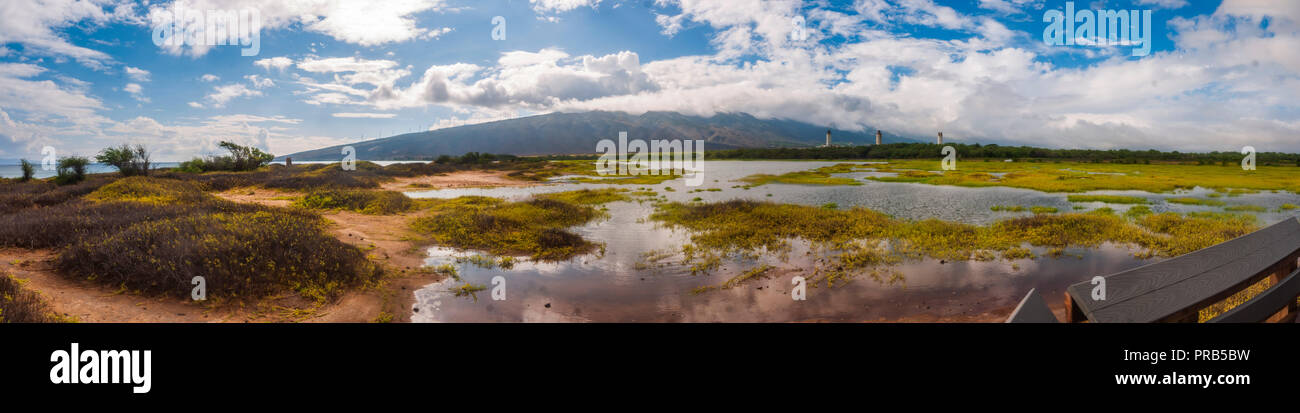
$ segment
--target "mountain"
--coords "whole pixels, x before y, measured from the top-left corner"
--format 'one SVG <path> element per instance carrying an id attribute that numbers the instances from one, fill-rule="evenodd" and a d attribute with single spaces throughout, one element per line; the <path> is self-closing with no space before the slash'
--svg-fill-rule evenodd
<path id="1" fill-rule="evenodd" d="M 441 155 L 459 155 L 470 152 L 523 155 L 596 154 L 596 143 L 603 139 L 617 140 L 619 131 L 627 131 L 629 139 L 685 139 L 706 141 L 705 150 L 765 147 L 805 147 L 825 144 L 826 127 L 788 120 L 772 119 L 759 119 L 744 113 L 718 114 L 708 118 L 669 112 L 648 112 L 639 116 L 616 112 L 593 111 L 582 113 L 554 113 L 394 136 L 351 144 L 356 150 L 358 160 L 386 160 L 431 159 Z M 299 161 L 332 161 L 340 159 L 343 145 L 285 155 Z M 874 130 L 865 133 L 832 129 L 833 144 L 874 144 Z M 914 141 L 886 133 L 883 140 L 893 143 Z"/>

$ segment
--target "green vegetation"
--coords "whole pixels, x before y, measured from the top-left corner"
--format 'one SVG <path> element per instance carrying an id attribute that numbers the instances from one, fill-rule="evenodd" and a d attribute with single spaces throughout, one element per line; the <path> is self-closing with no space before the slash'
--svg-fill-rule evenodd
<path id="1" fill-rule="evenodd" d="M 84 157 L 75 156 L 59 159 L 56 167 L 56 175 L 53 181 L 60 185 L 69 185 L 81 182 L 86 179 L 86 169 L 89 164 L 89 160 Z"/>
<path id="2" fill-rule="evenodd" d="M 1041 206 L 1032 206 L 1030 209 L 1031 212 L 1035 214 L 1050 214 L 1060 212 L 1057 208 L 1053 207 Z"/>
<path id="3" fill-rule="evenodd" d="M 474 285 L 466 283 L 458 287 L 452 288 L 450 291 L 457 297 L 462 297 L 471 296 L 476 302 L 478 298 L 476 293 L 487 289 L 486 285 Z"/>
<path id="4" fill-rule="evenodd" d="M 60 317 L 54 313 L 38 293 L 24 288 L 24 281 L 7 274 L 0 273 L 0 323 L 44 323 L 60 321 Z"/>
<path id="5" fill-rule="evenodd" d="M 1024 245 L 1051 248 L 1096 247 L 1106 242 L 1139 247 L 1138 257 L 1175 256 L 1213 245 L 1253 231 L 1256 227 L 1255 217 L 1235 214 L 1156 214 L 1127 219 L 1107 209 L 1084 213 L 1042 214 L 1005 220 L 984 227 L 936 220 L 903 221 L 866 209 L 835 210 L 806 206 L 737 200 L 710 204 L 663 203 L 651 218 L 671 226 L 686 228 L 693 233 L 691 243 L 683 248 L 686 262 L 698 265 L 700 270 L 709 271 L 720 257 L 764 251 L 781 254 L 789 252 L 789 240 L 799 239 L 809 242 L 816 248 L 838 253 L 834 258 L 837 266 L 851 270 L 895 263 L 903 260 L 927 258 L 946 260 L 991 260 L 1000 255 L 1008 259 L 1019 259 L 1031 254 L 1023 249 Z M 821 274 L 828 282 L 843 275 L 829 270 Z M 879 245 L 887 241 L 888 249 Z"/>
<path id="6" fill-rule="evenodd" d="M 1180 197 L 1178 198 L 1171 198 L 1166 200 L 1166 202 L 1177 204 L 1202 206 L 1222 206 L 1226 204 L 1222 201 L 1210 200 L 1188 197 Z"/>
<path id="7" fill-rule="evenodd" d="M 1084 163 L 1107 163 L 1119 165 L 1138 165 L 1168 163 L 1178 163 L 1235 168 L 1240 171 L 1241 154 L 1236 152 L 1189 153 L 1176 152 L 1118 150 L 1052 149 L 1023 146 L 1010 146 L 950 143 L 943 145 L 928 143 L 892 143 L 881 145 L 846 146 L 823 148 L 762 148 L 706 151 L 706 158 L 718 160 L 727 159 L 878 160 L 897 159 L 940 159 L 942 146 L 953 146 L 959 159 L 1010 160 L 1036 162 L 1057 162 L 1068 161 Z M 1256 154 L 1259 166 L 1300 166 L 1300 154 L 1264 152 Z"/>
<path id="8" fill-rule="evenodd" d="M 376 190 L 336 189 L 315 189 L 293 202 L 295 206 L 311 209 L 326 210 L 345 210 L 374 215 L 387 215 L 396 214 L 412 210 L 417 204 L 401 192 Z"/>
<path id="9" fill-rule="evenodd" d="M 20 178 L 19 177 L 19 182 L 28 182 L 34 178 L 34 173 L 35 169 L 33 164 L 25 159 L 20 160 L 20 166 L 22 174 Z"/>
<path id="10" fill-rule="evenodd" d="M 345 289 L 373 284 L 383 273 L 361 251 L 330 236 L 322 219 L 306 211 L 231 203 L 204 193 L 196 182 L 137 176 L 118 179 L 94 179 L 75 185 L 57 187 L 44 183 L 15 184 L 25 195 L 12 201 L 19 204 L 25 199 L 31 204 L 0 214 L 0 246 L 27 248 L 52 248 L 59 251 L 53 265 L 62 274 L 148 295 L 190 297 L 192 276 L 204 276 L 210 302 L 217 303 L 278 297 L 289 291 L 317 304 L 338 297 Z"/>
<path id="11" fill-rule="evenodd" d="M 1235 205 L 1233 206 L 1229 206 L 1224 208 L 1225 211 L 1234 212 L 1254 212 L 1258 213 L 1267 212 L 1268 208 L 1260 206 L 1252 205 Z"/>
<path id="12" fill-rule="evenodd" d="M 228 151 L 230 155 L 197 158 L 181 163 L 179 170 L 187 172 L 236 171 L 251 171 L 259 168 L 269 163 L 274 159 L 274 155 L 262 151 L 258 148 L 240 145 L 229 141 L 221 141 L 218 146 Z"/>
<path id="13" fill-rule="evenodd" d="M 1293 210 L 1300 209 L 1300 206 L 1298 206 L 1294 204 L 1286 203 L 1288 204 L 1284 204 L 1279 207 L 1279 211 L 1289 211 Z"/>
<path id="14" fill-rule="evenodd" d="M 1069 195 L 1067 198 L 1069 202 L 1083 203 L 1092 202 L 1098 202 L 1116 204 L 1147 204 L 1149 200 L 1139 197 L 1110 195 Z"/>
<path id="15" fill-rule="evenodd" d="M 413 220 L 412 226 L 414 230 L 429 237 L 433 242 L 451 247 L 486 251 L 498 255 L 527 255 L 537 260 L 563 260 L 599 247 L 564 229 L 586 223 L 605 215 L 591 205 L 627 198 L 620 191 L 608 189 L 575 191 L 542 195 L 526 201 L 508 202 L 496 198 L 476 197 L 464 197 L 448 200 L 438 200 L 430 203 L 430 215 Z"/>
<path id="16" fill-rule="evenodd" d="M 149 153 L 143 145 L 136 145 L 135 147 L 125 144 L 115 147 L 104 148 L 95 158 L 97 162 L 110 165 L 118 169 L 123 176 L 148 175 L 151 164 Z"/>
<path id="17" fill-rule="evenodd" d="M 734 288 L 748 281 L 764 278 L 769 271 L 775 267 L 765 264 L 750 269 L 728 280 L 722 284 L 717 286 L 704 286 L 698 287 L 692 290 L 692 294 L 701 294 L 710 291 L 720 289 L 729 289 Z"/>
<path id="18" fill-rule="evenodd" d="M 1008 206 L 999 205 L 989 208 L 995 212 L 1024 212 L 1026 209 L 1022 206 Z"/>
<path id="19" fill-rule="evenodd" d="M 216 198 L 204 193 L 196 184 L 182 181 L 157 179 L 136 176 L 118 180 L 97 189 L 85 197 L 89 200 L 102 202 L 125 201 L 148 203 L 160 205 L 187 204 L 212 200 Z"/>
<path id="20" fill-rule="evenodd" d="M 859 181 L 850 178 L 838 177 L 833 177 L 832 174 L 854 172 L 861 165 L 849 164 L 840 164 L 807 171 L 797 171 L 779 175 L 761 174 L 751 175 L 740 180 L 748 183 L 752 186 L 756 186 L 774 183 L 806 185 L 862 185 Z"/>

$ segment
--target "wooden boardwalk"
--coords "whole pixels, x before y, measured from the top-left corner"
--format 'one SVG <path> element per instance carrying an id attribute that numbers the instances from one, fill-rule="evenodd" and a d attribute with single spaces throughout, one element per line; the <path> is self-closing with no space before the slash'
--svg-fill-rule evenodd
<path id="1" fill-rule="evenodd" d="M 1252 322 L 1287 319 L 1295 317 L 1297 295 L 1300 295 L 1300 276 L 1297 272 L 1297 261 L 1300 257 L 1300 220 L 1290 218 L 1269 227 L 1224 243 L 1158 263 L 1148 265 L 1104 277 L 1104 295 L 1094 299 L 1094 291 L 1100 287 L 1091 280 L 1071 285 L 1066 292 L 1066 322 L 1117 322 L 1138 323 L 1161 322 L 1198 322 L 1199 310 L 1221 301 L 1266 278 L 1272 278 L 1275 284 L 1259 296 L 1212 320 L 1219 322 Z M 1055 318 L 1041 299 L 1027 296 L 1007 322 L 1056 322 Z"/>

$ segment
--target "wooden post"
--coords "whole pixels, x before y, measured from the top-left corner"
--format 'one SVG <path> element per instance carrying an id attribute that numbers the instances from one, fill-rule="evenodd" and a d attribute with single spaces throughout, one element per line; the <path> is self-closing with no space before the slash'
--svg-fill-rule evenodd
<path id="1" fill-rule="evenodd" d="M 1065 323 L 1081 323 L 1088 320 L 1084 314 L 1083 314 L 1081 309 L 1074 303 L 1071 295 L 1066 290 L 1064 303 L 1065 307 Z"/>

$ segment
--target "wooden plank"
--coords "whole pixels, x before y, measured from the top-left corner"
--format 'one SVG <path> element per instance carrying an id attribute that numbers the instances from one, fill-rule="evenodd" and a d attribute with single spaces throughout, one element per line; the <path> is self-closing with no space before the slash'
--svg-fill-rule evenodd
<path id="1" fill-rule="evenodd" d="M 1107 276 L 1107 301 L 1095 301 L 1091 299 L 1091 280 L 1074 284 L 1067 289 L 1067 295 L 1087 319 L 1102 322 L 1150 322 L 1173 316 L 1186 308 L 1223 294 L 1226 290 L 1259 277 L 1259 273 L 1278 263 L 1279 259 L 1296 254 L 1300 249 L 1300 220 L 1288 219 L 1272 226 L 1221 244 L 1168 260 Z"/>
<path id="2" fill-rule="evenodd" d="M 1222 300 L 1236 291 L 1268 276 L 1280 257 L 1285 257 L 1291 254 L 1279 254 L 1281 249 L 1294 248 L 1275 244 L 1274 248 L 1255 251 L 1246 256 L 1179 282 L 1124 301 L 1112 304 L 1091 314 L 1089 318 L 1099 322 L 1140 322 L 1173 321 L 1178 320 L 1166 320 L 1180 311 L 1199 304 L 1211 304 L 1215 299 Z"/>
<path id="3" fill-rule="evenodd" d="M 1100 309 L 1181 281 L 1242 257 L 1253 251 L 1282 243 L 1294 245 L 1300 244 L 1300 221 L 1289 219 L 1269 227 L 1232 240 L 1172 259 L 1107 276 L 1107 301 L 1093 303 L 1089 296 L 1081 293 L 1091 291 L 1092 285 L 1088 281 L 1077 283 L 1068 289 L 1080 299 L 1080 306 L 1086 310 Z"/>
<path id="4" fill-rule="evenodd" d="M 1260 322 L 1269 318 L 1284 308 L 1294 305 L 1300 293 L 1300 271 L 1296 271 L 1280 282 L 1252 299 L 1210 320 L 1213 323 L 1247 323 Z"/>
<path id="5" fill-rule="evenodd" d="M 1059 323 L 1059 321 L 1052 312 L 1050 308 L 1036 291 L 1036 289 L 1031 289 L 1008 318 L 1005 323 Z"/>

